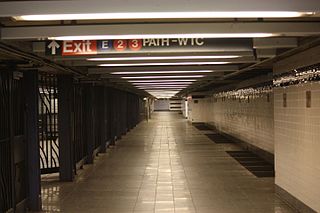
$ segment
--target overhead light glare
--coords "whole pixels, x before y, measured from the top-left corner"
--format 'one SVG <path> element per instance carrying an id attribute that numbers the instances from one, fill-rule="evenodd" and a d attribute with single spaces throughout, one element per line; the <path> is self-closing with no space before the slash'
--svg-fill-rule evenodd
<path id="1" fill-rule="evenodd" d="M 231 63 L 229 62 L 175 62 L 169 63 L 171 62 L 167 62 L 163 63 L 138 63 L 120 64 L 101 64 L 97 66 L 106 67 L 116 67 L 139 66 L 161 66 L 174 65 L 172 66 L 179 65 L 221 65 Z"/>
<path id="2" fill-rule="evenodd" d="M 191 85 L 134 85 L 134 87 L 139 88 L 146 88 L 161 87 L 169 88 L 174 87 L 187 87 Z"/>
<path id="3" fill-rule="evenodd" d="M 229 59 L 238 58 L 241 56 L 231 55 L 209 55 L 205 55 L 203 56 L 163 56 L 145 57 L 125 57 L 107 58 L 89 58 L 86 60 L 91 61 L 127 61 L 146 60 L 170 60 L 197 59 Z"/>
<path id="4" fill-rule="evenodd" d="M 186 12 L 144 12 L 122 13 L 95 13 L 67 14 L 52 14 L 30 15 L 14 16 L 13 18 L 19 21 L 43 21 L 66 20 L 101 20 L 105 19 L 109 20 L 124 19 L 183 19 L 214 18 L 291 18 L 305 16 L 310 16 L 316 14 L 313 12 L 308 12 L 286 11 L 236 11 L 200 12 L 195 12 L 190 11 Z"/>
<path id="5" fill-rule="evenodd" d="M 163 87 L 136 87 L 139 89 L 181 89 L 186 88 L 186 86 L 182 87 L 181 86 L 169 87 L 161 86 Z"/>
<path id="6" fill-rule="evenodd" d="M 153 86 L 168 85 L 168 86 L 173 85 L 189 85 L 193 83 L 194 82 L 171 82 L 155 83 L 145 83 L 141 82 L 143 83 L 131 83 L 135 86 L 149 86 L 149 85 Z"/>
<path id="7" fill-rule="evenodd" d="M 134 76 L 122 77 L 120 78 L 127 79 L 151 79 L 166 78 L 201 78 L 205 76 L 203 75 L 192 75 L 180 76 L 176 76 L 172 75 L 174 76 Z"/>
<path id="8" fill-rule="evenodd" d="M 175 80 L 171 79 L 167 79 L 169 80 L 130 80 L 127 82 L 134 83 L 151 83 L 166 82 L 194 82 L 198 80 L 194 79 L 173 79 Z"/>
<path id="9" fill-rule="evenodd" d="M 171 74 L 182 73 L 211 73 L 214 71 L 212 70 L 194 70 L 192 71 L 139 71 L 123 72 L 112 72 L 111 74 L 119 75 L 123 75 L 138 74 L 169 74 L 173 73 Z"/>
<path id="10" fill-rule="evenodd" d="M 49 40 L 102 40 L 123 39 L 136 39 L 167 38 L 261 38 L 268 37 L 279 36 L 279 34 L 269 33 L 196 33 L 194 34 L 141 34 L 119 35 L 93 35 L 71 36 L 66 36 L 48 37 Z"/>

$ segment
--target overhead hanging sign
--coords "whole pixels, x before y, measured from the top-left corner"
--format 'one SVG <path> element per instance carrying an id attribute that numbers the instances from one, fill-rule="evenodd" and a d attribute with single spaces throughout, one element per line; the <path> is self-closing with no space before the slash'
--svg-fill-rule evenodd
<path id="1" fill-rule="evenodd" d="M 252 39 L 222 39 L 200 38 L 161 38 L 157 39 L 128 39 L 106 40 L 83 40 L 75 41 L 71 40 L 65 41 L 56 41 L 54 40 L 46 42 L 46 55 L 57 56 L 67 56 L 88 55 L 92 55 L 114 53 L 139 53 L 168 52 L 172 51 L 179 52 L 221 52 L 244 51 L 252 51 L 253 44 L 252 43 Z"/>

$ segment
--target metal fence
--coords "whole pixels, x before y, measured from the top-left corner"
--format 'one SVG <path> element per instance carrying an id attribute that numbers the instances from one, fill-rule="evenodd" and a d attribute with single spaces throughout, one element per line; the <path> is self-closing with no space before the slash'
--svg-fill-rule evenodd
<path id="1" fill-rule="evenodd" d="M 26 200 L 27 194 L 27 169 L 26 155 L 25 126 L 25 115 L 23 87 L 23 80 L 13 77 L 14 72 L 6 71 L 0 71 L 0 212 L 5 212 L 10 209 L 16 209 L 17 204 Z"/>
<path id="2" fill-rule="evenodd" d="M 58 95 L 57 86 L 57 79 L 55 75 L 43 73 L 39 75 L 39 117 L 38 121 L 39 133 L 40 164 L 42 174 L 58 172 L 59 170 L 59 148 L 58 125 L 58 100 L 57 93 Z"/>
<path id="3" fill-rule="evenodd" d="M 10 108 L 9 104 L 10 98 L 10 76 L 8 72 L 1 71 L 0 74 L 0 212 L 4 212 L 9 209 L 13 207 L 12 198 L 12 185 L 11 178 L 12 180 L 11 167 L 11 160 L 10 137 L 10 116 L 9 112 Z"/>

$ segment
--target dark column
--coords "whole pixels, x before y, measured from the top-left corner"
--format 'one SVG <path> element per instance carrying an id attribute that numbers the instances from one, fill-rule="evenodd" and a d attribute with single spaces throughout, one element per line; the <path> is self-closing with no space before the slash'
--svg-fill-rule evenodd
<path id="1" fill-rule="evenodd" d="M 110 87 L 109 94 L 109 101 L 108 105 L 110 108 L 109 107 L 110 119 L 109 125 L 110 129 L 110 145 L 115 145 L 116 127 L 116 122 L 115 124 L 116 117 L 115 119 L 116 114 L 115 99 L 115 90 L 111 88 Z"/>
<path id="2" fill-rule="evenodd" d="M 41 203 L 40 168 L 39 141 L 38 138 L 38 76 L 38 71 L 29 71 L 24 73 L 24 90 L 25 94 L 26 114 L 26 139 L 27 147 L 28 183 L 28 206 L 29 210 L 33 211 L 37 211 L 41 210 Z"/>
<path id="3" fill-rule="evenodd" d="M 99 96 L 98 98 L 100 99 L 99 108 L 99 112 L 98 116 L 100 120 L 101 126 L 100 128 L 101 132 L 101 143 L 100 152 L 106 152 L 107 133 L 107 125 L 105 117 L 106 117 L 106 110 L 105 93 L 105 89 L 104 87 L 100 87 L 99 90 Z"/>
<path id="4" fill-rule="evenodd" d="M 72 131 L 72 122 L 71 118 L 72 118 L 71 114 L 73 87 L 73 80 L 72 76 L 58 76 L 58 120 L 59 142 L 59 154 L 60 176 L 60 181 L 72 181 L 74 176 L 73 168 L 73 156 Z"/>
<path id="5" fill-rule="evenodd" d="M 94 158 L 93 154 L 95 147 L 95 127 L 94 123 L 95 123 L 94 117 L 95 113 L 94 110 L 95 106 L 94 99 L 94 88 L 93 86 L 88 84 L 89 85 L 85 85 L 84 90 L 84 98 L 85 96 L 84 102 L 85 100 L 84 107 L 84 115 L 85 113 L 84 119 L 85 125 L 84 123 L 85 129 L 85 136 L 86 134 L 85 141 L 87 149 L 87 159 L 86 163 L 93 163 Z"/>

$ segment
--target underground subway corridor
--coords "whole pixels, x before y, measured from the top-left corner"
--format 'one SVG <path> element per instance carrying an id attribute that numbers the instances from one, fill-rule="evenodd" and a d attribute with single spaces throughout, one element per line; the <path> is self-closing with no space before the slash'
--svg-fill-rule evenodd
<path id="1" fill-rule="evenodd" d="M 0 0 L 0 213 L 185 213 L 320 213 L 320 0 L 223 0 L 133 0 L 129 1 L 109 0 Z"/>

